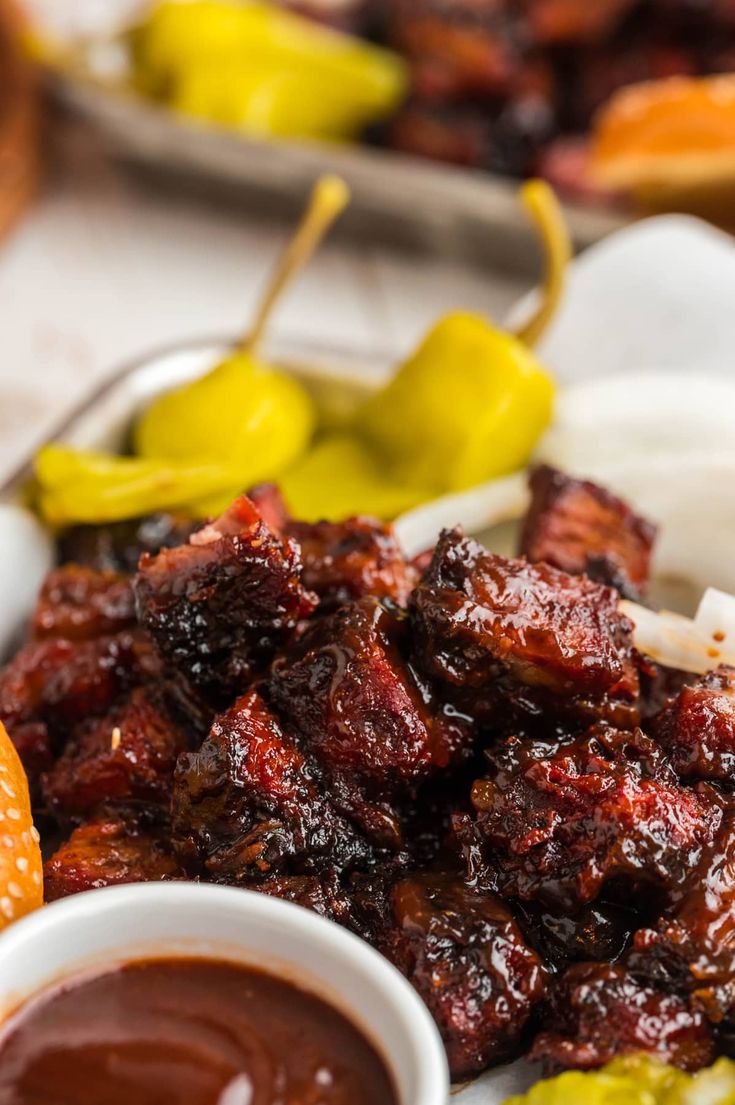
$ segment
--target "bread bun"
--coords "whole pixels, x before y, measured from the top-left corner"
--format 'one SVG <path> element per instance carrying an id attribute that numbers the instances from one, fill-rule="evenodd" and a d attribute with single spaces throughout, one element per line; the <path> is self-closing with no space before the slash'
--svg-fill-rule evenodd
<path id="1" fill-rule="evenodd" d="M 735 223 L 735 73 L 704 78 L 673 78 L 630 86 L 617 92 L 599 114 L 593 132 L 590 172 L 596 184 L 602 187 L 631 193 L 637 198 L 658 208 L 691 210 Z"/>

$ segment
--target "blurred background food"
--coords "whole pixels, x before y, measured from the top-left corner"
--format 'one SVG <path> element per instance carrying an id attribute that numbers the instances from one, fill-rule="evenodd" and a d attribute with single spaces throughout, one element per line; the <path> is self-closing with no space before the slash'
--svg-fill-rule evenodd
<path id="1" fill-rule="evenodd" d="M 619 171 L 609 141 L 611 121 L 629 113 L 629 101 L 616 96 L 621 88 L 644 83 L 638 103 L 666 121 L 667 155 L 687 160 L 701 150 L 701 134 L 711 130 L 732 151 L 732 132 L 722 122 L 732 115 L 706 77 L 735 70 L 735 2 L 729 0 L 450 0 L 167 0 L 147 4 L 137 0 L 128 6 L 115 67 L 109 50 L 96 51 L 90 66 L 180 115 L 255 137 L 342 142 L 355 139 L 404 154 L 511 177 L 543 176 L 571 200 L 606 205 L 638 204 L 700 210 L 702 187 L 713 177 L 714 200 L 704 207 L 712 216 L 728 223 L 733 196 L 728 175 L 725 191 L 721 161 L 700 162 L 695 198 L 686 187 L 671 188 L 666 171 L 639 178 L 637 154 L 647 157 L 649 139 L 640 128 L 626 130 L 625 171 Z M 671 88 L 671 77 L 685 77 L 689 83 Z"/>
<path id="2" fill-rule="evenodd" d="M 8 230 L 32 195 L 37 182 L 39 170 L 38 143 L 38 109 L 35 78 L 29 63 L 21 51 L 18 39 L 20 13 L 10 0 L 0 0 L 0 237 Z"/>

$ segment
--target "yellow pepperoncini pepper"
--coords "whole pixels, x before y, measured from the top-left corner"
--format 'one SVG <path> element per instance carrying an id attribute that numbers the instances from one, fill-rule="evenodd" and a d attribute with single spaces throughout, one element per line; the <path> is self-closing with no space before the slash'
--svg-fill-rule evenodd
<path id="1" fill-rule="evenodd" d="M 169 462 L 131 457 L 118 457 L 93 451 L 73 449 L 51 443 L 40 450 L 35 460 L 35 472 L 40 489 L 39 506 L 43 515 L 51 524 L 62 526 L 77 522 L 100 523 L 115 521 L 160 510 L 185 509 L 190 502 L 236 486 L 236 475 L 225 466 L 216 462 Z"/>
<path id="2" fill-rule="evenodd" d="M 538 180 L 523 186 L 522 199 L 540 229 L 548 253 L 544 293 L 538 308 L 517 335 L 500 330 L 479 316 L 460 312 L 450 314 L 436 324 L 413 355 L 399 368 L 393 380 L 358 411 L 355 424 L 400 483 L 432 489 L 435 494 L 461 490 L 520 468 L 527 462 L 539 437 L 552 419 L 554 382 L 526 344 L 538 339 L 553 315 L 563 290 L 565 270 L 572 250 L 553 192 Z"/>
<path id="3" fill-rule="evenodd" d="M 305 263 L 348 201 L 349 193 L 342 179 L 326 176 L 317 183 L 300 227 L 283 255 L 270 282 L 252 328 L 239 349 L 207 375 L 154 401 L 140 418 L 133 435 L 137 457 L 118 457 L 54 447 L 41 451 L 36 464 L 40 508 L 46 519 L 56 524 L 86 521 L 106 521 L 173 507 L 188 508 L 195 517 L 212 498 L 231 498 L 253 483 L 277 476 L 305 452 L 314 431 L 315 411 L 310 395 L 296 379 L 259 361 L 256 351 L 274 306 L 289 281 Z"/>
<path id="4" fill-rule="evenodd" d="M 405 486 L 395 480 L 380 466 L 373 452 L 355 434 L 335 433 L 324 437 L 291 469 L 282 476 L 279 482 L 285 500 L 294 516 L 305 521 L 329 520 L 334 521 L 361 514 L 388 520 L 424 501 L 431 494 L 425 489 Z"/>
<path id="5" fill-rule="evenodd" d="M 164 0 L 131 35 L 138 84 L 142 89 L 163 99 L 180 112 L 261 135 L 327 138 L 353 138 L 361 128 L 394 112 L 408 87 L 406 65 L 398 55 L 361 40 L 327 29 L 274 5 L 253 0 L 235 3 L 230 0 L 190 0 L 186 4 Z"/>

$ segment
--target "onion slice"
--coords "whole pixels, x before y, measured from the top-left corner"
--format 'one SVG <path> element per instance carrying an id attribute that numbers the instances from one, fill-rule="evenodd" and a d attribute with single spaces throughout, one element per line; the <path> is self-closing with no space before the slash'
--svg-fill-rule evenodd
<path id="1" fill-rule="evenodd" d="M 626 600 L 621 601 L 620 609 L 634 623 L 634 642 L 639 651 L 661 664 L 701 675 L 724 663 L 735 666 L 735 596 L 709 587 L 701 599 L 695 618 L 690 619 L 666 610 L 656 612 Z"/>

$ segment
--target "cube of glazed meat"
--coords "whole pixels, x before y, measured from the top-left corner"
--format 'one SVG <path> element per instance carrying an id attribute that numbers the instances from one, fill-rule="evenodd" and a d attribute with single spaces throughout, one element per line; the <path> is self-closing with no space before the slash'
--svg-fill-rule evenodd
<path id="1" fill-rule="evenodd" d="M 735 669 L 723 666 L 682 689 L 651 722 L 651 733 L 668 753 L 675 771 L 683 778 L 735 783 Z"/>
<path id="2" fill-rule="evenodd" d="M 46 863 L 44 869 L 44 898 L 48 902 L 87 890 L 125 883 L 160 881 L 182 878 L 182 873 L 160 838 L 138 827 L 135 822 L 112 818 L 99 820 L 79 826 Z"/>
<path id="3" fill-rule="evenodd" d="M 34 638 L 61 637 L 72 640 L 84 640 L 127 629 L 136 624 L 135 599 L 129 578 L 116 572 L 102 572 L 72 564 L 51 571 L 44 581 L 32 619 L 31 630 Z"/>
<path id="4" fill-rule="evenodd" d="M 546 564 L 497 556 L 457 530 L 442 533 L 430 567 L 412 596 L 409 608 L 414 636 L 414 657 L 420 670 L 455 687 L 519 699 L 524 695 L 542 695 L 547 707 L 586 712 L 592 702 L 598 717 L 605 705 L 612 711 L 618 706 L 634 720 L 639 683 L 633 656 L 631 623 L 618 611 L 618 593 L 584 578 L 572 576 Z"/>
<path id="5" fill-rule="evenodd" d="M 211 733 L 199 750 L 179 756 L 171 804 L 172 830 L 178 850 L 192 871 L 203 869 L 213 880 L 230 884 L 247 883 L 278 873 L 300 874 L 318 871 L 329 865 L 340 869 L 367 862 L 371 853 L 364 838 L 336 811 L 319 788 L 317 775 L 257 693 L 248 693 L 215 720 Z"/>
<path id="6" fill-rule="evenodd" d="M 48 808 L 57 815 L 73 818 L 87 816 L 100 806 L 112 803 L 139 803 L 145 806 L 167 807 L 177 758 L 187 745 L 186 735 L 171 719 L 157 690 L 153 688 L 136 688 L 127 700 L 102 719 L 82 728 L 81 732 L 70 739 L 60 757 L 42 781 L 42 790 Z"/>
<path id="7" fill-rule="evenodd" d="M 417 576 L 404 559 L 391 527 L 371 518 L 357 517 L 340 523 L 322 521 L 315 524 L 289 522 L 285 532 L 300 545 L 304 567 L 303 580 L 305 586 L 319 596 L 321 613 L 365 596 L 391 600 L 401 606 L 405 606 Z"/>
<path id="8" fill-rule="evenodd" d="M 735 807 L 725 811 L 722 824 L 713 841 L 681 886 L 677 901 L 664 915 L 655 929 L 643 929 L 636 933 L 633 948 L 628 958 L 630 969 L 638 975 L 670 990 L 691 995 L 694 1004 L 716 1024 L 727 1018 L 735 1020 Z"/>
<path id="9" fill-rule="evenodd" d="M 372 518 L 356 517 L 337 523 L 325 521 L 306 523 L 292 519 L 277 487 L 273 484 L 261 484 L 247 492 L 266 523 L 276 534 L 292 538 L 300 547 L 303 566 L 302 580 L 305 587 L 318 596 L 320 613 L 324 613 L 348 602 L 368 595 L 391 600 L 404 607 L 417 578 L 415 570 L 405 561 L 391 526 Z"/>
<path id="10" fill-rule="evenodd" d="M 632 908 L 621 903 L 597 899 L 571 914 L 561 909 L 554 911 L 540 904 L 528 902 L 515 902 L 514 908 L 520 924 L 531 945 L 541 954 L 543 961 L 558 973 L 575 962 L 596 961 L 614 962 L 620 959 L 629 946 L 632 934 L 640 924 L 640 915 Z"/>
<path id="11" fill-rule="evenodd" d="M 253 889 L 306 908 L 327 919 L 346 925 L 350 918 L 351 903 L 348 893 L 343 889 L 338 872 L 333 868 L 327 868 L 324 872 L 314 875 L 288 876 L 273 876 L 258 884 L 253 884 Z"/>
<path id="12" fill-rule="evenodd" d="M 538 956 L 526 943 L 507 906 L 496 896 L 471 889 L 457 875 L 422 873 L 399 880 L 388 893 L 385 930 L 373 939 L 379 949 L 399 968 L 423 998 L 436 1021 L 446 1047 L 453 1079 L 458 1080 L 477 1074 L 491 1064 L 508 1059 L 518 1051 L 523 1030 L 545 990 L 545 971 Z"/>
<path id="13" fill-rule="evenodd" d="M 646 1053 L 660 1061 L 694 1072 L 711 1062 L 715 1054 L 712 1032 L 706 1018 L 683 998 L 640 983 L 621 966 L 590 963 L 573 965 L 554 986 L 545 1018 L 546 1029 L 536 1038 L 529 1057 L 551 1068 L 596 1069 L 618 1056 Z"/>
<path id="14" fill-rule="evenodd" d="M 330 792 L 338 806 L 363 824 L 365 797 L 376 801 L 409 795 L 438 769 L 446 767 L 474 735 L 466 719 L 431 708 L 401 654 L 401 639 L 406 628 L 406 619 L 370 598 L 344 607 L 314 624 L 292 649 L 274 662 L 268 684 L 268 694 L 279 714 L 291 724 L 330 782 Z"/>
<path id="15" fill-rule="evenodd" d="M 599 725 L 580 737 L 531 740 L 511 738 L 488 754 L 490 776 L 473 784 L 472 800 L 476 813 L 475 823 L 465 836 L 469 859 L 480 878 L 485 864 L 491 880 L 504 895 L 539 902 L 554 910 L 573 911 L 594 900 L 605 885 L 614 881 L 619 893 L 629 894 L 634 888 L 640 898 L 646 890 L 656 900 L 672 900 L 686 874 L 700 859 L 718 827 L 723 812 L 708 796 L 680 786 L 657 746 L 640 732 L 626 733 Z"/>
<path id="16" fill-rule="evenodd" d="M 644 594 L 648 583 L 652 550 L 657 527 L 633 512 L 625 502 L 591 481 L 572 478 L 546 465 L 535 468 L 530 479 L 532 502 L 522 531 L 520 552 L 533 562 L 543 561 L 573 575 L 586 574 L 599 582 L 614 586 L 627 597 L 636 598 Z"/>
<path id="17" fill-rule="evenodd" d="M 32 643 L 23 647 L 0 673 L 0 716 L 16 746 L 32 779 L 49 767 L 54 755 L 75 725 L 106 713 L 121 696 L 134 685 L 155 674 L 155 664 L 146 643 L 138 633 L 127 633 L 74 642 L 59 638 Z"/>
<path id="18" fill-rule="evenodd" d="M 174 547 L 187 541 L 196 524 L 188 517 L 167 513 L 156 513 L 139 518 L 100 525 L 87 524 L 70 527 L 61 533 L 58 540 L 59 563 L 63 565 L 70 563 L 100 571 L 108 571 L 131 574 L 137 570 L 140 557 L 145 552 L 155 556 L 162 548 Z"/>
<path id="19" fill-rule="evenodd" d="M 188 544 L 170 550 L 164 549 L 155 557 L 143 554 L 135 586 L 140 622 L 149 631 L 164 660 L 180 670 L 196 685 L 222 700 L 243 690 L 255 674 L 270 660 L 276 648 L 287 640 L 300 620 L 313 612 L 317 599 L 302 586 L 300 556 L 296 544 L 288 539 L 281 541 L 269 530 L 248 498 L 240 497 L 218 520 L 193 534 Z"/>

